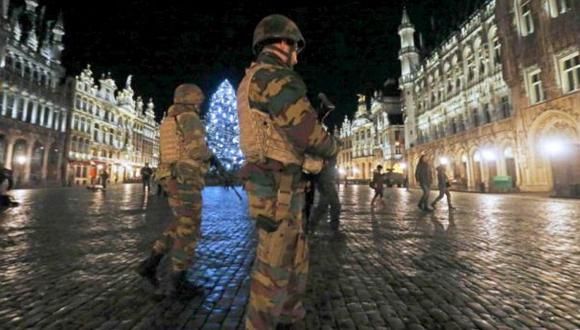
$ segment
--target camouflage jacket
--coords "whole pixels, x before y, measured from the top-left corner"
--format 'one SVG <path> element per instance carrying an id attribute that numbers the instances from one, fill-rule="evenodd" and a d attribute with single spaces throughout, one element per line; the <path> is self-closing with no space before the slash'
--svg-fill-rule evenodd
<path id="1" fill-rule="evenodd" d="M 257 64 L 268 64 L 269 66 L 258 70 L 252 80 L 249 91 L 250 107 L 269 113 L 275 123 L 299 152 L 307 153 L 325 158 L 333 157 L 338 151 L 338 145 L 335 139 L 323 129 L 322 125 L 317 121 L 317 114 L 306 96 L 307 88 L 300 76 L 290 67 L 282 62 L 277 56 L 268 52 L 262 52 L 257 59 Z M 275 170 L 282 170 L 283 166 L 279 161 L 267 160 L 265 164 L 246 163 L 239 174 L 246 180 L 252 173 Z M 300 172 L 300 167 L 290 164 L 285 170 Z"/>
<path id="2" fill-rule="evenodd" d="M 155 177 L 159 179 L 172 175 L 177 178 L 189 178 L 203 176 L 207 171 L 209 164 L 209 160 L 212 154 L 207 145 L 205 135 L 205 128 L 197 113 L 182 105 L 173 105 L 168 109 L 168 114 L 165 120 L 172 120 L 177 119 L 178 127 L 183 138 L 185 153 L 184 159 L 174 164 L 161 163 Z"/>

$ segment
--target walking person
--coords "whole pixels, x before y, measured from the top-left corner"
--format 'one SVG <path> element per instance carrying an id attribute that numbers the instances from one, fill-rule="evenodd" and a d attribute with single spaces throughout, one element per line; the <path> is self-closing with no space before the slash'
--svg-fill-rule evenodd
<path id="1" fill-rule="evenodd" d="M 430 188 L 432 181 L 432 173 L 431 168 L 426 155 L 422 155 L 420 158 L 416 168 L 415 174 L 415 178 L 420 185 L 423 194 L 419 202 L 418 207 L 425 211 L 432 211 L 428 206 Z"/>
<path id="2" fill-rule="evenodd" d="M 0 208 L 5 207 L 10 207 L 20 205 L 18 203 L 13 201 L 11 196 L 7 192 L 12 189 L 14 184 L 13 179 L 13 172 L 10 170 L 4 167 L 4 165 L 0 163 Z"/>
<path id="3" fill-rule="evenodd" d="M 138 273 L 165 296 L 178 299 L 189 299 L 200 292 L 199 287 L 189 282 L 186 275 L 187 269 L 192 265 L 196 246 L 200 235 L 202 199 L 201 191 L 204 186 L 204 176 L 208 169 L 211 153 L 208 148 L 205 137 L 205 128 L 199 117 L 200 107 L 204 100 L 204 94 L 198 86 L 193 84 L 182 84 L 175 90 L 174 101 L 160 127 L 160 164 L 155 175 L 169 196 L 169 203 L 174 216 L 169 225 L 158 240 L 154 243 L 149 257 L 139 264 L 137 269 Z M 171 258 L 171 270 L 165 285 L 161 289 L 157 275 L 157 268 L 160 262 L 166 254 Z"/>
<path id="4" fill-rule="evenodd" d="M 153 170 L 149 167 L 149 163 L 147 162 L 146 162 L 144 167 L 141 168 L 140 173 L 142 178 L 143 188 L 144 191 L 147 190 L 148 194 L 151 188 L 150 185 L 151 177 L 153 173 Z"/>
<path id="5" fill-rule="evenodd" d="M 258 234 L 258 245 L 251 277 L 250 297 L 246 315 L 246 329 L 275 329 L 279 326 L 290 326 L 302 321 L 306 313 L 302 300 L 305 292 L 309 266 L 307 238 L 304 231 L 303 212 L 305 182 L 302 176 L 303 171 L 315 174 L 322 169 L 323 159 L 329 159 L 338 153 L 338 144 L 332 135 L 328 134 L 317 120 L 317 115 L 306 95 L 307 88 L 301 77 L 292 69 L 298 62 L 298 55 L 305 45 L 305 41 L 297 25 L 287 17 L 280 15 L 269 15 L 259 22 L 255 30 L 252 47 L 257 58 L 248 69 L 237 91 L 238 113 L 240 124 L 240 145 L 246 160 L 239 174 L 244 181 L 248 197 L 250 216 L 255 220 Z"/>
<path id="6" fill-rule="evenodd" d="M 387 207 L 383 199 L 383 195 L 385 175 L 382 173 L 382 169 L 383 169 L 382 165 L 378 165 L 373 173 L 373 178 L 371 182 L 371 186 L 374 190 L 375 193 L 373 198 L 371 202 L 371 207 L 374 207 L 374 203 L 378 197 L 380 202 L 383 207 Z"/>
<path id="7" fill-rule="evenodd" d="M 438 182 L 439 196 L 431 203 L 431 207 L 434 209 L 436 208 L 436 204 L 445 196 L 447 197 L 448 206 L 449 210 L 456 209 L 452 206 L 451 202 L 450 189 L 449 191 L 450 184 L 448 178 L 446 174 L 446 168 L 444 164 L 440 164 L 436 169 Z"/>
<path id="8" fill-rule="evenodd" d="M 109 176 L 109 175 L 106 169 L 103 169 L 101 172 L 100 177 L 102 188 L 102 189 L 106 189 L 107 183 Z"/>

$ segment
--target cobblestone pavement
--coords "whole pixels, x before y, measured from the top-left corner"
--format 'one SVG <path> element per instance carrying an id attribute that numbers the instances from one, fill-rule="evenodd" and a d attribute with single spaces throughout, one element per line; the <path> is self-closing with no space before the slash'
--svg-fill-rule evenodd
<path id="1" fill-rule="evenodd" d="M 526 196 L 457 193 L 453 195 L 457 209 L 450 214 L 443 204 L 432 214 L 417 210 L 418 190 L 386 189 L 387 207 L 371 211 L 368 205 L 371 196 L 367 186 L 341 187 L 344 210 L 341 236 L 333 236 L 326 225 L 318 231 L 311 244 L 311 270 L 306 302 L 308 313 L 303 328 L 312 329 L 495 329 L 580 329 L 580 201 L 549 199 Z M 152 300 L 144 291 L 133 269 L 162 229 L 169 213 L 165 200 L 153 196 L 145 200 L 138 184 L 112 187 L 106 194 L 77 188 L 15 191 L 14 196 L 22 203 L 21 207 L 7 210 L 0 214 L 0 328 L 103 329 L 241 329 L 249 287 L 248 277 L 255 248 L 253 225 L 246 217 L 246 205 L 238 201 L 233 193 L 220 188 L 209 188 L 204 191 L 203 237 L 191 278 L 205 287 L 205 294 L 187 303 Z"/>

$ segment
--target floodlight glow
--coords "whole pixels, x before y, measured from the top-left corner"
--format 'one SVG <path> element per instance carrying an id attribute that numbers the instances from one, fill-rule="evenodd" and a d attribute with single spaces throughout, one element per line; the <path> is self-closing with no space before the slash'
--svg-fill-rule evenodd
<path id="1" fill-rule="evenodd" d="M 483 150 L 483 155 L 484 159 L 488 160 L 488 161 L 497 159 L 494 152 L 489 150 L 485 150 L 484 152 Z"/>
<path id="2" fill-rule="evenodd" d="M 445 165 L 449 164 L 449 162 L 448 158 L 444 157 L 440 157 L 439 162 L 440 160 L 440 164 Z"/>
<path id="3" fill-rule="evenodd" d="M 16 158 L 16 162 L 20 165 L 24 165 L 27 161 L 27 157 L 25 156 L 17 156 Z"/>
<path id="4" fill-rule="evenodd" d="M 560 155 L 564 153 L 565 149 L 564 143 L 560 140 L 556 139 L 552 139 L 544 142 L 542 146 L 544 150 L 547 154 L 551 156 L 555 156 Z"/>
<path id="5" fill-rule="evenodd" d="M 341 175 L 345 175 L 346 173 L 346 172 L 342 167 L 338 169 L 339 174 Z"/>

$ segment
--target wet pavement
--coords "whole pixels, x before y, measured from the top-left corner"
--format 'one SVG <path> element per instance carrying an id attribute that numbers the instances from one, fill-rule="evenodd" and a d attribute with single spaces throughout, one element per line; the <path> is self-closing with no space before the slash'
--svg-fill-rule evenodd
<path id="1" fill-rule="evenodd" d="M 371 211 L 368 205 L 371 195 L 367 186 L 349 186 L 340 190 L 343 202 L 342 235 L 333 236 L 326 225 L 321 227 L 311 243 L 311 270 L 306 301 L 308 315 L 302 328 L 313 329 L 580 329 L 580 201 L 511 195 L 453 194 L 457 209 L 450 214 L 443 201 L 434 213 L 423 213 L 416 208 L 419 191 L 386 189 L 387 207 Z M 234 194 L 221 188 L 209 188 L 204 191 L 203 237 L 198 248 L 198 258 L 190 277 L 205 288 L 205 294 L 187 303 L 152 300 L 144 291 L 133 268 L 145 255 L 170 214 L 166 201 L 153 196 L 144 199 L 139 185 L 114 186 L 105 193 L 78 188 L 14 191 L 14 197 L 22 203 L 21 207 L 7 210 L 0 214 L 0 328 L 99 329 L 243 329 L 243 316 L 249 289 L 249 274 L 255 247 L 254 226 L 246 217 L 246 204 L 239 202 Z"/>

